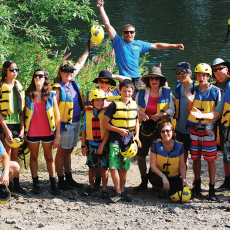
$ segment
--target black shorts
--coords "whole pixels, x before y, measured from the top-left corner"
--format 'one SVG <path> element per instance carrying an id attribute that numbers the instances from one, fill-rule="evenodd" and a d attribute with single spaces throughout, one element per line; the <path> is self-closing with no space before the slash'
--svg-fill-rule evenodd
<path id="1" fill-rule="evenodd" d="M 7 126 L 11 131 L 13 135 L 14 136 L 18 136 L 21 130 L 20 128 L 20 124 L 7 124 Z M 0 124 L 0 134 L 4 134 L 5 137 L 5 132 L 2 126 Z"/>
<path id="2" fill-rule="evenodd" d="M 42 141 L 44 143 L 48 143 L 53 142 L 54 138 L 55 140 L 55 135 L 51 135 L 51 136 L 34 137 L 25 136 L 26 140 L 30 143 L 36 143 Z"/>
<path id="3" fill-rule="evenodd" d="M 184 149 L 185 151 L 189 151 L 190 150 L 190 146 L 191 142 L 190 134 L 186 134 L 182 133 L 177 130 L 176 133 L 176 140 L 177 140 L 182 143 L 183 143 Z"/>

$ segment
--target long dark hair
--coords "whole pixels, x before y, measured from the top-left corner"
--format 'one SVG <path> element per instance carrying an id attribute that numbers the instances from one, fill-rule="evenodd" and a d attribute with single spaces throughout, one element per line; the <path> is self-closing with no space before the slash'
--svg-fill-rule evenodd
<path id="1" fill-rule="evenodd" d="M 8 69 L 11 65 L 11 64 L 15 63 L 17 66 L 17 63 L 11 60 L 7 60 L 9 61 L 5 61 L 2 68 L 2 74 L 0 83 L 0 87 L 1 89 L 2 85 L 6 79 L 7 75 L 7 67 Z M 0 88 L 0 99 L 2 96 L 2 91 Z"/>
<path id="2" fill-rule="evenodd" d="M 45 80 L 43 87 L 41 91 L 41 99 L 46 101 L 49 97 L 50 96 L 51 86 L 50 81 L 49 74 L 46 70 L 42 69 L 39 69 L 35 70 L 34 74 L 38 71 L 42 71 L 44 72 Z M 27 96 L 29 96 L 32 101 L 35 98 L 36 94 L 36 87 L 34 79 L 34 77 L 33 77 L 30 85 L 26 91 L 27 92 L 25 92 Z"/>

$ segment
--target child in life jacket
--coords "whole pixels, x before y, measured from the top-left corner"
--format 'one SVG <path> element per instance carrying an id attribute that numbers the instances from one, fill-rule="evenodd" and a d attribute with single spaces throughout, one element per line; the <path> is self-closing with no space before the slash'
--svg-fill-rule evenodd
<path id="1" fill-rule="evenodd" d="M 23 114 L 25 102 L 25 93 L 22 86 L 18 80 L 16 80 L 18 75 L 19 69 L 15 61 L 9 60 L 4 63 L 2 69 L 2 76 L 0 84 L 1 88 L 0 97 L 0 139 L 12 161 L 18 162 L 18 153 L 19 147 L 12 146 L 14 142 L 13 138 L 16 137 L 23 138 L 24 134 L 24 118 Z M 11 192 L 12 196 L 16 195 L 15 193 L 27 194 L 26 190 L 22 188 L 19 182 L 19 173 L 17 173 L 14 178 L 10 183 L 9 188 Z M 9 145 L 5 142 L 8 141 Z M 8 146 L 10 145 L 13 147 Z"/>
<path id="2" fill-rule="evenodd" d="M 190 134 L 191 142 L 190 151 L 194 166 L 194 178 L 195 176 L 194 186 L 192 190 L 192 196 L 202 196 L 201 191 L 201 155 L 203 155 L 203 159 L 208 162 L 209 180 L 210 178 L 209 189 L 209 194 L 208 199 L 212 201 L 216 201 L 217 199 L 214 188 L 215 180 L 215 161 L 217 158 L 217 148 L 215 135 L 211 135 L 207 132 L 206 127 L 208 121 L 203 119 L 197 119 L 190 114 L 190 110 L 195 111 L 194 106 L 203 112 L 201 113 L 208 113 L 214 110 L 219 103 L 221 99 L 221 93 L 220 89 L 209 83 L 208 80 L 212 75 L 212 69 L 207 63 L 201 63 L 196 66 L 195 71 L 194 70 L 198 83 L 198 85 L 194 87 L 194 92 L 192 95 L 190 88 L 185 91 L 185 96 L 187 97 L 189 104 L 187 110 L 189 114 L 187 123 L 190 127 Z"/>
<path id="3" fill-rule="evenodd" d="M 139 123 L 138 119 L 139 117 L 136 102 L 132 100 L 132 95 L 134 91 L 134 85 L 132 81 L 128 80 L 125 80 L 120 83 L 119 89 L 121 96 L 120 100 L 113 101 L 106 110 L 105 114 L 105 118 L 103 124 L 104 128 L 110 130 L 110 139 L 109 146 L 110 150 L 109 155 L 109 166 L 114 185 L 115 185 L 116 193 L 113 197 L 110 198 L 110 202 L 115 203 L 121 200 L 128 202 L 132 201 L 131 197 L 127 195 L 124 191 L 125 183 L 126 183 L 127 173 L 130 167 L 130 160 L 122 155 L 121 155 L 120 151 L 122 147 L 128 145 L 132 139 L 138 141 L 138 147 L 142 147 L 139 141 Z M 133 133 L 135 130 L 135 135 L 133 138 Z"/>
<path id="4" fill-rule="evenodd" d="M 89 94 L 89 99 L 91 106 L 86 106 L 85 111 L 84 122 L 82 130 L 82 153 L 85 157 L 87 154 L 87 164 L 89 168 L 89 184 L 90 186 L 83 191 L 82 195 L 87 197 L 91 195 L 95 190 L 94 185 L 94 181 L 96 170 L 98 167 L 98 161 L 99 163 L 102 175 L 102 187 L 101 198 L 104 199 L 108 198 L 108 194 L 106 189 L 107 185 L 108 177 L 108 168 L 109 164 L 108 159 L 108 146 L 107 142 L 109 138 L 109 131 L 103 127 L 103 121 L 105 116 L 104 113 L 106 108 L 104 106 L 104 100 L 106 99 L 106 95 L 104 91 L 100 89 L 93 89 Z"/>

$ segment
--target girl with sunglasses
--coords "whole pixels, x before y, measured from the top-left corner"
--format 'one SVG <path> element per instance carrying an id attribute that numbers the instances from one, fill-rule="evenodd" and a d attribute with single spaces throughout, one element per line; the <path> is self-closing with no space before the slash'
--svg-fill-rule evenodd
<path id="1" fill-rule="evenodd" d="M 152 141 L 155 136 L 156 139 L 156 130 L 158 125 L 166 121 L 169 121 L 173 115 L 175 110 L 173 96 L 172 96 L 170 88 L 166 87 L 166 78 L 161 72 L 161 68 L 153 66 L 149 69 L 149 73 L 142 77 L 142 81 L 147 85 L 140 87 L 138 93 L 136 97 L 136 101 L 139 107 L 139 112 L 141 124 L 140 129 L 139 137 L 143 147 L 138 149 L 137 160 L 141 176 L 142 181 L 140 185 L 134 188 L 135 191 L 141 191 L 147 189 L 148 180 L 147 173 L 146 157 L 152 144 Z"/>
<path id="2" fill-rule="evenodd" d="M 17 136 L 18 137 L 23 138 L 24 132 L 24 125 L 23 112 L 24 108 L 25 96 L 22 85 L 20 83 L 17 79 L 19 69 L 17 65 L 14 61 L 10 60 L 4 63 L 2 69 L 2 77 L 0 83 L 1 90 L 0 91 L 0 139 L 6 149 L 6 151 L 10 156 L 12 161 L 18 162 L 18 152 L 19 148 L 13 148 L 6 144 L 5 138 L 7 139 L 8 143 L 13 144 L 13 138 Z M 27 191 L 20 186 L 19 181 L 19 174 L 19 172 L 10 183 L 9 188 L 12 194 L 12 195 L 16 192 L 23 194 L 27 194 Z"/>
<path id="3" fill-rule="evenodd" d="M 168 191 L 170 196 L 183 189 L 183 187 L 188 186 L 186 180 L 186 167 L 184 159 L 184 149 L 183 144 L 173 139 L 173 135 L 174 131 L 172 124 L 169 122 L 164 122 L 159 126 L 159 130 L 161 138 L 153 142 L 151 147 L 150 164 L 151 170 L 149 174 L 149 180 L 155 189 L 159 189 L 159 198 L 166 198 L 167 192 Z"/>
<path id="4" fill-rule="evenodd" d="M 60 145 L 57 152 L 55 160 L 56 169 L 58 176 L 58 188 L 62 190 L 72 190 L 75 188 L 83 188 L 83 184 L 78 183 L 73 179 L 71 171 L 71 154 L 73 150 L 77 145 L 80 133 L 81 122 L 80 120 L 81 116 L 84 106 L 84 100 L 81 88 L 74 78 L 80 70 L 84 64 L 87 58 L 89 53 L 88 48 L 78 60 L 74 66 L 71 61 L 64 60 L 61 64 L 59 68 L 57 76 L 54 81 L 53 87 L 57 92 L 57 101 L 59 104 L 60 118 L 61 124 L 60 128 L 61 132 L 61 136 Z M 66 180 L 64 181 L 63 166 L 65 170 L 65 176 Z M 92 48 L 94 44 L 90 42 L 90 48 Z M 87 146 L 81 146 L 84 148 Z"/>
<path id="5" fill-rule="evenodd" d="M 25 123 L 25 127 L 26 139 L 29 145 L 30 151 L 30 166 L 33 182 L 33 188 L 32 192 L 35 194 L 40 194 L 42 191 L 39 184 L 38 179 L 38 165 L 37 160 L 39 152 L 40 141 L 42 142 L 42 146 L 44 151 L 44 156 L 47 164 L 47 168 L 49 173 L 49 177 L 51 184 L 51 190 L 53 195 L 60 195 L 61 191 L 56 187 L 55 174 L 55 168 L 54 161 L 52 155 L 52 148 L 58 148 L 61 136 L 60 135 L 60 116 L 56 96 L 56 92 L 51 91 L 50 79 L 47 71 L 43 69 L 39 69 L 34 72 L 33 78 L 29 87 L 26 91 Z"/>

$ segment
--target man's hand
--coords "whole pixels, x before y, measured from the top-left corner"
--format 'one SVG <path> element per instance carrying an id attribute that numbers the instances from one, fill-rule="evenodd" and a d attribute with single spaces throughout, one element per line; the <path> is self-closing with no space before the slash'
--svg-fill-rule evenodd
<path id="1" fill-rule="evenodd" d="M 198 109 L 194 107 L 192 108 L 197 112 L 191 112 L 193 111 L 189 112 L 196 118 L 199 119 L 203 119 L 203 117 L 202 112 Z"/>
<path id="2" fill-rule="evenodd" d="M 102 0 L 97 0 L 97 7 L 99 8 L 104 5 L 104 1 Z"/>
<path id="3" fill-rule="evenodd" d="M 182 44 L 177 44 L 176 47 L 178 50 L 184 50 L 184 45 Z"/>
<path id="4" fill-rule="evenodd" d="M 86 156 L 86 148 L 82 148 L 82 155 L 85 156 Z"/>

